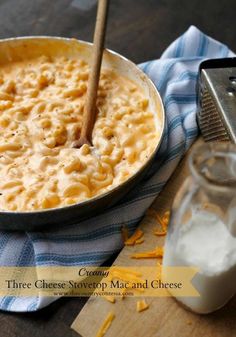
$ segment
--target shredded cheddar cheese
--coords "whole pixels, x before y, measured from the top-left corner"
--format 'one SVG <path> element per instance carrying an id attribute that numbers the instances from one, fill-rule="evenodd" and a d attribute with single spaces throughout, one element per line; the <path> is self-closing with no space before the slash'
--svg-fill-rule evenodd
<path id="1" fill-rule="evenodd" d="M 155 231 L 154 229 L 154 234 L 158 236 L 165 236 L 167 233 L 167 229 L 169 221 L 170 213 L 169 211 L 166 211 L 163 216 L 160 216 L 155 210 L 151 209 L 148 212 L 148 214 L 156 219 L 158 224 L 161 226 L 161 231 L 158 227 Z"/>
<path id="2" fill-rule="evenodd" d="M 112 296 L 106 295 L 108 296 L 104 296 L 104 297 L 107 301 L 111 303 L 115 303 L 116 301 L 114 296 Z"/>
<path id="3" fill-rule="evenodd" d="M 111 324 L 115 317 L 115 314 L 111 312 L 110 312 L 104 321 L 99 330 L 96 336 L 97 337 L 103 337 L 109 328 Z"/>
<path id="4" fill-rule="evenodd" d="M 143 275 L 139 272 L 134 271 L 126 268 L 116 266 L 114 267 L 112 266 L 109 270 L 111 275 L 114 275 L 116 273 L 126 274 L 131 275 L 137 277 L 139 277 Z"/>
<path id="5" fill-rule="evenodd" d="M 121 272 L 117 271 L 114 271 L 116 272 L 112 272 L 110 277 L 112 280 L 115 279 L 119 279 L 123 281 L 130 282 L 130 283 L 133 282 L 143 282 L 143 280 L 139 277 L 136 276 L 131 273 L 127 273 L 120 271 Z"/>
<path id="6" fill-rule="evenodd" d="M 144 252 L 136 253 L 131 256 L 131 258 L 139 259 L 146 258 L 162 258 L 164 253 L 164 251 L 163 247 L 158 247 L 152 251 L 148 251 Z"/>
<path id="7" fill-rule="evenodd" d="M 120 267 L 112 267 L 110 270 L 110 272 L 108 278 L 110 280 L 118 279 L 127 283 L 126 287 L 121 290 L 121 297 L 123 300 L 125 296 L 125 292 L 129 289 L 132 289 L 132 284 L 135 283 L 142 283 L 145 281 L 141 278 L 142 274 L 141 273 L 127 269 Z M 145 291 L 142 289 L 133 289 L 136 291 L 141 292 Z"/>
<path id="8" fill-rule="evenodd" d="M 160 217 L 157 213 L 156 217 L 157 216 L 158 223 L 160 224 L 163 230 L 166 230 L 167 228 L 168 223 L 162 218 L 164 217 Z"/>
<path id="9" fill-rule="evenodd" d="M 168 224 L 169 223 L 170 215 L 170 211 L 169 210 L 165 212 L 163 217 L 163 221 L 164 221 Z"/>
<path id="10" fill-rule="evenodd" d="M 170 216 L 170 212 L 169 210 L 164 212 L 165 213 L 161 216 L 159 215 L 157 211 L 152 208 L 150 208 L 149 210 L 148 208 L 147 215 L 157 220 L 158 224 L 160 222 L 164 224 L 164 226 L 167 226 L 169 221 Z"/>
<path id="11" fill-rule="evenodd" d="M 136 309 L 137 307 L 137 312 L 141 312 L 148 309 L 149 307 L 149 306 L 146 302 L 145 300 L 139 300 L 141 301 L 137 301 L 137 305 Z"/>
<path id="12" fill-rule="evenodd" d="M 135 244 L 142 244 L 144 241 L 144 239 L 142 238 L 137 240 L 136 239 Z"/>
<path id="13" fill-rule="evenodd" d="M 141 229 L 137 229 L 133 235 L 125 241 L 125 245 L 131 246 L 135 245 L 136 241 L 140 239 L 144 234 L 142 230 Z"/>
<path id="14" fill-rule="evenodd" d="M 167 231 L 163 231 L 155 230 L 154 233 L 156 236 L 165 236 L 167 233 Z"/>

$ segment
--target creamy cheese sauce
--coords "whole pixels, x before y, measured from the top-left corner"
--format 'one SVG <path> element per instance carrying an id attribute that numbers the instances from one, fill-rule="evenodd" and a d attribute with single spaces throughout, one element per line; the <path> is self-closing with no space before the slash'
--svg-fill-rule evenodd
<path id="1" fill-rule="evenodd" d="M 72 148 L 73 141 L 78 138 L 82 126 L 83 112 L 86 94 L 89 70 L 89 66 L 85 61 L 58 57 L 51 58 L 43 57 L 17 62 L 11 62 L 0 66 L 0 210 L 16 210 L 23 211 L 59 207 L 80 202 L 101 194 L 111 189 L 125 181 L 136 172 L 147 160 L 154 149 L 160 135 L 156 128 L 153 114 L 149 108 L 149 103 L 141 88 L 127 78 L 123 77 L 108 69 L 103 69 L 100 78 L 97 103 L 98 113 L 93 132 L 93 148 L 85 145 L 79 149 Z"/>

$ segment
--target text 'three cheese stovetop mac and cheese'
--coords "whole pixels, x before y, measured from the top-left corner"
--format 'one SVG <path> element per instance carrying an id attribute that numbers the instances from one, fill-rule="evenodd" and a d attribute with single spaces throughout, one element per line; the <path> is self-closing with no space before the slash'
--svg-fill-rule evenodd
<path id="1" fill-rule="evenodd" d="M 77 203 L 101 194 L 122 183 L 135 173 L 144 163 L 153 151 L 159 136 L 156 130 L 153 114 L 149 110 L 149 103 L 141 89 L 128 79 L 120 76 L 110 70 L 102 70 L 99 86 L 97 105 L 99 110 L 93 133 L 93 148 L 86 145 L 79 149 L 72 148 L 73 141 L 79 136 L 82 122 L 89 70 L 89 65 L 85 61 L 57 57 L 51 58 L 41 57 L 19 62 L 10 62 L 0 66 L 0 178 L 0 209 L 24 211 L 60 207 Z"/>

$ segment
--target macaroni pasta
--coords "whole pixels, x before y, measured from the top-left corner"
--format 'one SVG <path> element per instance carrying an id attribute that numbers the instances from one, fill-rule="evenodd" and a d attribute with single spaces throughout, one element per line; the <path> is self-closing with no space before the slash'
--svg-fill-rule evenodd
<path id="1" fill-rule="evenodd" d="M 73 142 L 79 135 L 81 129 L 89 70 L 89 66 L 85 61 L 58 57 L 49 58 L 43 57 L 17 62 L 10 62 L 0 66 L 0 209 L 9 210 L 26 211 L 59 207 L 77 203 L 101 194 L 111 189 L 125 181 L 141 167 L 153 151 L 159 135 L 156 128 L 153 115 L 149 110 L 149 103 L 143 92 L 136 84 L 108 69 L 102 70 L 99 86 L 97 103 L 98 113 L 93 132 L 93 148 L 86 145 L 79 149 L 72 148 Z"/>

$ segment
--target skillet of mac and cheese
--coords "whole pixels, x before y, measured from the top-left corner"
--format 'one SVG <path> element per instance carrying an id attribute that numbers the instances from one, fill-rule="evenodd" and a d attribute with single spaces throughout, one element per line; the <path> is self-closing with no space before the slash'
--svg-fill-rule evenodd
<path id="1" fill-rule="evenodd" d="M 89 65 L 83 60 L 77 58 L 56 56 L 54 57 L 42 56 L 19 61 L 8 62 L 0 65 L 0 131 L 1 135 L 0 144 L 0 209 L 10 211 L 30 211 L 62 207 L 78 203 L 102 194 L 121 184 L 137 172 L 144 164 L 155 149 L 161 134 L 157 132 L 153 114 L 150 110 L 149 101 L 140 86 L 129 79 L 108 68 L 102 69 L 99 85 L 97 104 L 98 112 L 93 132 L 93 148 L 85 145 L 79 149 L 73 148 L 72 144 L 79 135 L 82 123 L 89 71 Z"/>

